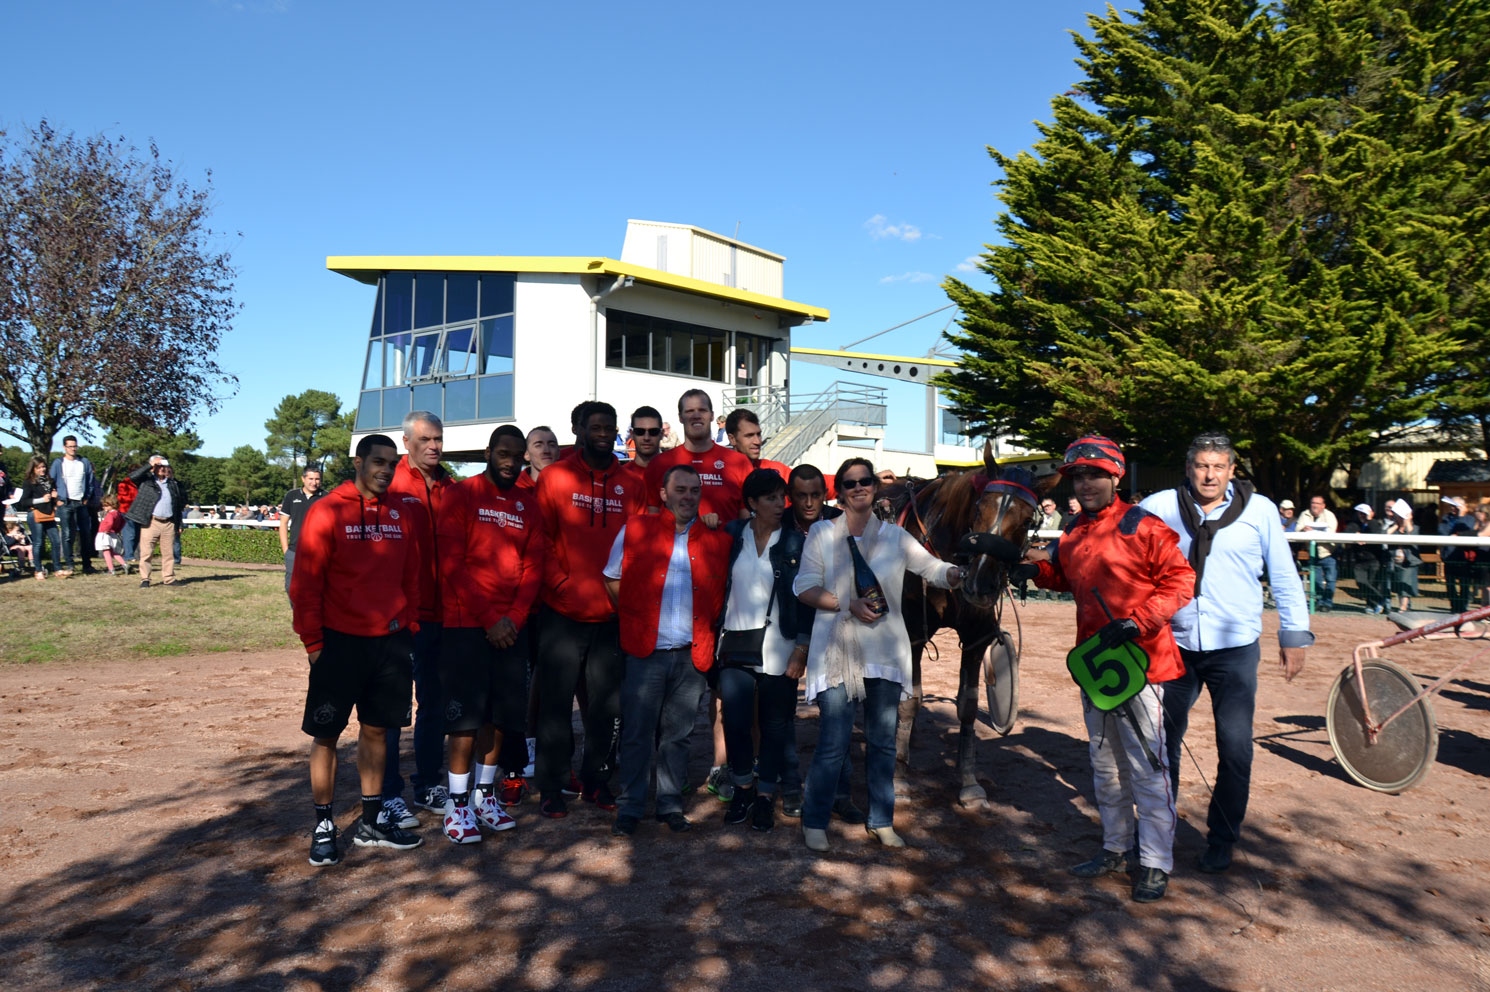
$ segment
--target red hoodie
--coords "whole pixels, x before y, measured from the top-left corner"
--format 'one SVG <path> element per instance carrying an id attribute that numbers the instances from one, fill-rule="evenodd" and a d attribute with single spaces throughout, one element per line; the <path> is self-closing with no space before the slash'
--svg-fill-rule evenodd
<path id="1" fill-rule="evenodd" d="M 635 476 L 612 456 L 606 469 L 592 470 L 578 454 L 548 465 L 538 477 L 537 498 L 549 551 L 545 559 L 541 598 L 545 604 L 568 618 L 582 622 L 600 622 L 616 615 L 605 588 L 603 573 L 614 539 L 629 516 L 642 510 L 644 502 Z"/>
<path id="2" fill-rule="evenodd" d="M 454 483 L 442 468 L 433 483 L 428 482 L 420 471 L 412 466 L 406 453 L 396 465 L 394 477 L 388 489 L 389 496 L 400 495 L 416 498 L 426 507 L 426 532 L 422 535 L 425 552 L 420 578 L 420 621 L 440 623 L 442 615 L 441 591 L 438 577 L 439 543 L 435 528 L 445 493 Z"/>
<path id="3" fill-rule="evenodd" d="M 488 628 L 505 616 L 520 630 L 527 619 L 538 593 L 546 545 L 535 491 L 515 486 L 503 491 L 484 473 L 455 484 L 444 496 L 437 525 L 441 551 L 439 566 L 443 597 L 443 621 L 446 626 Z"/>
<path id="4" fill-rule="evenodd" d="M 676 465 L 690 465 L 699 473 L 701 482 L 699 515 L 718 514 L 720 525 L 739 518 L 743 505 L 742 484 L 754 467 L 746 456 L 733 449 L 714 442 L 711 449 L 702 453 L 691 452 L 683 445 L 660 453 L 649 462 L 646 471 L 646 506 L 661 508 L 662 480 L 668 469 Z"/>
<path id="5" fill-rule="evenodd" d="M 415 498 L 388 493 L 381 498 L 363 498 L 353 482 L 344 482 L 310 507 L 302 525 L 290 587 L 294 628 L 309 653 L 322 649 L 324 628 L 355 636 L 381 636 L 403 628 L 417 629 L 421 556 L 421 535 L 428 529 L 423 504 Z"/>

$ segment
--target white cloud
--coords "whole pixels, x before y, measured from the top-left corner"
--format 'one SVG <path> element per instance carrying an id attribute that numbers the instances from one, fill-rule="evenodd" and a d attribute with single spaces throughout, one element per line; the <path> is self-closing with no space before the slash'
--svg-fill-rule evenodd
<path id="1" fill-rule="evenodd" d="M 930 273 L 919 271 L 909 271 L 898 275 L 891 275 L 883 276 L 878 280 L 880 284 L 890 284 L 902 282 L 915 283 L 923 283 L 936 281 L 937 277 Z"/>
<path id="2" fill-rule="evenodd" d="M 969 256 L 955 266 L 956 272 L 970 273 L 980 271 L 979 266 L 982 256 Z"/>
<path id="3" fill-rule="evenodd" d="M 890 224 L 886 215 L 876 214 L 867 220 L 863 225 L 873 239 L 877 240 L 888 238 L 910 242 L 918 241 L 923 237 L 923 233 L 917 226 L 903 222 L 895 224 Z"/>

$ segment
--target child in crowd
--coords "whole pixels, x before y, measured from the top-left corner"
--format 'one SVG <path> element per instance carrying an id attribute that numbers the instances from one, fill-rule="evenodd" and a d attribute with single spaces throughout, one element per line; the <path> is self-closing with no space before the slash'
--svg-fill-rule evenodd
<path id="1" fill-rule="evenodd" d="M 123 559 L 122 532 L 125 521 L 124 515 L 118 510 L 118 500 L 116 496 L 111 495 L 105 497 L 102 502 L 105 512 L 100 522 L 98 532 L 95 538 L 95 550 L 101 552 L 110 575 L 128 574 L 128 563 Z M 116 572 L 115 561 L 118 557 L 120 571 Z"/>

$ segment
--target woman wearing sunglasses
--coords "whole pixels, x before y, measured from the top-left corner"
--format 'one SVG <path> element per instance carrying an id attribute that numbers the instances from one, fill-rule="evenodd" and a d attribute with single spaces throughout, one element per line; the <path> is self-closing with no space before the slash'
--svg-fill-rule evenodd
<path id="1" fill-rule="evenodd" d="M 885 847 L 905 846 L 893 828 L 895 743 L 899 701 L 910 693 L 912 652 L 901 611 L 903 579 L 906 570 L 941 588 L 957 588 L 964 577 L 961 569 L 935 558 L 899 526 L 877 519 L 872 511 L 879 483 L 870 460 L 851 457 L 839 467 L 834 479 L 842 516 L 814 524 L 808 535 L 794 589 L 800 601 L 817 612 L 807 660 L 805 698 L 819 707 L 819 739 L 808 774 L 802 820 L 806 847 L 818 852 L 829 850 L 827 828 L 841 767 L 847 759 L 856 701 L 863 701 L 865 712 L 866 774 L 869 797 L 867 831 Z M 861 597 L 855 575 L 855 551 L 870 568 L 882 595 Z"/>

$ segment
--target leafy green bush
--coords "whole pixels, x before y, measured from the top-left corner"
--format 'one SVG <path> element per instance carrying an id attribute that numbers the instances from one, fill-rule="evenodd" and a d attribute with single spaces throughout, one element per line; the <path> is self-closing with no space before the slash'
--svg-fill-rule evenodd
<path id="1" fill-rule="evenodd" d="M 182 536 L 182 552 L 185 557 L 227 562 L 282 565 L 283 560 L 277 528 L 235 530 L 198 527 L 184 528 Z"/>

